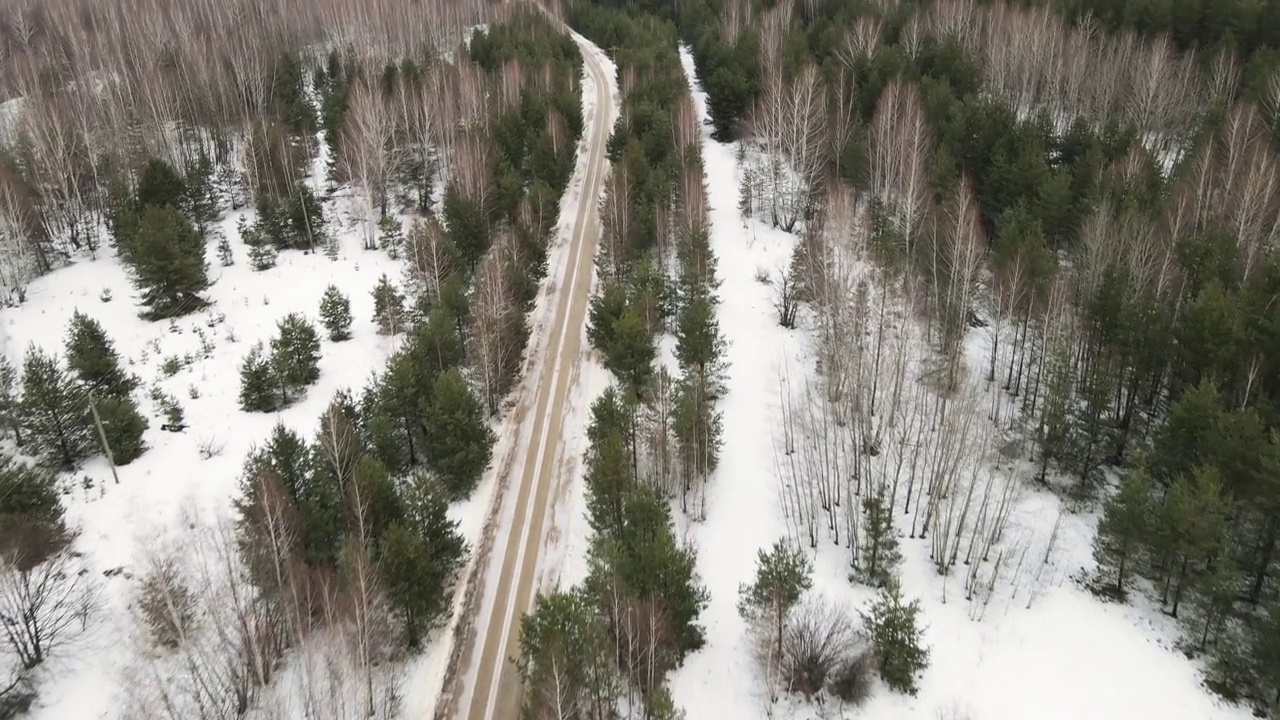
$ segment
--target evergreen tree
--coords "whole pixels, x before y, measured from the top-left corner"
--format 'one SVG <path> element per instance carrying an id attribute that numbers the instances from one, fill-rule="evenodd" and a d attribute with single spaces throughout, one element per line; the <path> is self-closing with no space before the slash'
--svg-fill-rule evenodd
<path id="1" fill-rule="evenodd" d="M 899 586 L 895 579 L 883 587 L 869 611 L 862 614 L 863 623 L 878 657 L 881 678 L 894 690 L 912 695 L 917 692 L 917 676 L 928 666 L 929 650 L 920 643 L 923 630 L 919 625 L 919 600 L 904 603 Z"/>
<path id="2" fill-rule="evenodd" d="M 1230 503 L 1223 494 L 1220 475 L 1216 469 L 1206 466 L 1198 466 L 1190 472 L 1178 476 L 1170 487 L 1163 504 L 1155 515 L 1152 539 L 1166 572 L 1162 600 L 1171 603 L 1170 614 L 1176 617 L 1185 592 L 1199 581 L 1209 563 L 1216 560 L 1225 548 Z"/>
<path id="3" fill-rule="evenodd" d="M 120 359 L 111 340 L 97 321 L 75 310 L 69 326 L 65 345 L 68 368 L 86 388 L 102 397 L 128 397 L 137 386 L 137 378 L 125 374 L 120 365 Z"/>
<path id="4" fill-rule="evenodd" d="M 24 567 L 32 567 L 42 562 L 68 540 L 64 522 L 57 475 L 45 469 L 25 463 L 5 455 L 0 457 L 0 559 Z"/>
<path id="5" fill-rule="evenodd" d="M 159 208 L 166 207 L 176 210 L 184 210 L 187 206 L 187 187 L 182 177 L 168 163 L 156 158 L 151 158 L 141 173 L 135 195 L 137 211 L 142 212 L 146 207 Z"/>
<path id="6" fill-rule="evenodd" d="M 726 343 L 720 333 L 715 314 L 715 302 L 706 292 L 699 292 L 682 307 L 678 321 L 676 355 L 682 369 L 694 373 L 707 385 L 709 397 L 714 399 L 720 394 L 723 371 L 721 365 Z"/>
<path id="7" fill-rule="evenodd" d="M 123 466 L 130 463 L 142 454 L 145 449 L 143 437 L 150 423 L 141 415 L 134 400 L 130 397 L 104 396 L 97 400 L 96 405 L 100 421 L 115 464 Z"/>
<path id="8" fill-rule="evenodd" d="M 330 340 L 336 342 L 345 341 L 351 337 L 351 330 L 352 318 L 349 300 L 341 293 L 337 286 L 331 284 L 326 289 L 322 298 L 319 311 L 322 322 L 328 333 Z"/>
<path id="9" fill-rule="evenodd" d="M 862 501 L 862 531 L 858 541 L 859 547 L 857 566 L 855 572 L 866 583 L 876 587 L 883 587 L 894 579 L 896 569 L 901 560 L 897 536 L 892 521 L 893 514 L 886 493 L 886 488 L 881 484 L 875 491 L 865 495 Z"/>
<path id="10" fill-rule="evenodd" d="M 378 221 L 379 237 L 379 248 L 385 251 L 391 259 L 398 259 L 404 245 L 404 234 L 400 221 L 395 217 L 388 215 L 383 217 Z"/>
<path id="11" fill-rule="evenodd" d="M 488 229 L 483 210 L 479 203 L 465 196 L 451 184 L 446 189 L 443 202 L 443 219 L 451 246 L 457 250 L 460 259 L 468 270 L 474 270 L 488 248 L 489 242 Z"/>
<path id="12" fill-rule="evenodd" d="M 1260 686 L 1267 695 L 1265 699 L 1273 706 L 1280 705 L 1280 598 L 1267 605 L 1265 614 L 1258 626 L 1250 648 L 1254 657 L 1255 670 Z"/>
<path id="13" fill-rule="evenodd" d="M 612 346 L 605 349 L 605 364 L 608 369 L 618 376 L 633 397 L 639 399 L 647 388 L 654 372 L 653 363 L 657 355 L 656 346 L 643 318 L 634 307 L 628 307 L 614 324 L 613 331 L 614 340 Z"/>
<path id="14" fill-rule="evenodd" d="M 1151 512 L 1150 499 L 1151 479 L 1145 468 L 1135 467 L 1126 472 L 1121 479 L 1118 492 L 1108 498 L 1104 505 L 1094 542 L 1093 556 L 1098 565 L 1099 581 L 1107 591 L 1118 597 L 1124 597 L 1126 580 L 1134 560 L 1148 533 L 1149 516 Z"/>
<path id="15" fill-rule="evenodd" d="M 24 361 L 23 382 L 21 405 L 24 421 L 36 450 L 49 464 L 70 468 L 90 454 L 93 443 L 93 428 L 89 416 L 88 399 L 84 391 L 77 383 L 71 382 L 55 358 L 32 346 L 28 351 Z"/>
<path id="16" fill-rule="evenodd" d="M 789 543 L 778 540 L 769 551 L 758 550 L 755 579 L 752 584 L 740 586 L 738 610 L 743 617 L 763 621 L 770 630 L 774 651 L 777 657 L 781 657 L 783 632 L 786 617 L 799 601 L 803 594 L 812 587 L 812 565 L 805 555 Z"/>
<path id="17" fill-rule="evenodd" d="M 183 182 L 184 188 L 184 206 L 190 213 L 201 234 L 204 234 L 208 226 L 219 217 L 219 201 L 215 178 L 216 166 L 208 154 L 202 150 L 187 172 Z"/>
<path id="18" fill-rule="evenodd" d="M 448 517 L 448 496 L 444 488 L 430 476 L 419 473 L 412 478 L 406 489 L 404 498 L 405 518 L 389 527 L 382 537 L 380 545 L 380 568 L 387 584 L 389 598 L 404 616 L 406 638 L 410 644 L 416 644 L 426 632 L 448 612 L 450 591 L 462 563 L 466 547 L 455 522 Z"/>
<path id="19" fill-rule="evenodd" d="M 648 602 L 658 604 L 653 610 L 666 627 L 659 631 L 671 638 L 666 646 L 655 650 L 664 656 L 653 663 L 661 674 L 676 667 L 687 654 L 700 648 L 704 642 L 703 628 L 696 622 L 708 601 L 707 591 L 696 581 L 696 559 L 691 549 L 678 543 L 673 532 L 669 505 L 648 487 L 638 487 L 626 496 L 621 514 L 625 521 L 616 537 L 598 536 L 591 550 L 591 569 L 587 584 L 599 598 L 613 598 L 615 594 L 627 597 L 626 604 L 638 607 Z M 619 628 L 625 619 L 615 617 L 613 621 Z"/>
<path id="20" fill-rule="evenodd" d="M 520 653 L 517 663 L 526 688 L 525 710 L 529 717 L 573 717 L 590 718 L 611 716 L 615 699 L 622 688 L 613 669 L 612 646 L 592 605 L 593 599 L 581 589 L 538 596 L 533 611 L 522 617 L 520 628 Z"/>
<path id="21" fill-rule="evenodd" d="M 405 299 L 403 295 L 391 282 L 387 275 L 383 273 L 372 293 L 374 300 L 374 321 L 378 326 L 378 333 L 385 335 L 395 334 L 403 330 L 405 319 Z"/>
<path id="22" fill-rule="evenodd" d="M 0 424 L 11 429 L 14 434 L 15 442 L 18 447 L 23 446 L 22 426 L 21 422 L 22 416 L 18 384 L 18 373 L 7 357 L 0 355 Z"/>
<path id="23" fill-rule="evenodd" d="M 149 316 L 154 319 L 172 318 L 197 310 L 208 303 L 199 295 L 209 287 L 205 257 L 205 242 L 190 222 L 180 211 L 169 207 L 148 207 L 143 212 L 131 241 L 127 260 L 131 266 L 134 282 L 141 292 L 141 301 L 150 309 Z"/>
<path id="24" fill-rule="evenodd" d="M 301 314 L 292 313 L 278 321 L 278 335 L 271 341 L 271 366 L 281 387 L 287 403 L 319 378 L 320 341 L 317 331 Z"/>
<path id="25" fill-rule="evenodd" d="M 272 239 L 266 232 L 260 222 L 251 226 L 245 220 L 241 219 L 238 229 L 242 239 L 248 248 L 248 257 L 251 268 L 255 271 L 263 271 L 275 266 L 277 259 L 278 251 Z"/>
<path id="26" fill-rule="evenodd" d="M 220 264 L 224 267 L 229 267 L 234 265 L 234 255 L 232 247 L 227 237 L 224 235 L 219 238 L 217 248 Z"/>
<path id="27" fill-rule="evenodd" d="M 424 413 L 423 438 L 428 467 L 438 474 L 443 484 L 454 497 L 465 497 L 472 491 L 489 463 L 496 437 L 485 421 L 486 415 L 482 402 L 473 394 L 458 370 L 450 369 L 442 373 L 435 381 L 429 406 Z"/>
<path id="28" fill-rule="evenodd" d="M 283 407 L 283 400 L 280 391 L 280 385 L 272 364 L 265 354 L 262 344 L 257 343 L 242 362 L 240 374 L 241 382 L 239 401 L 241 409 L 247 412 L 273 412 Z"/>

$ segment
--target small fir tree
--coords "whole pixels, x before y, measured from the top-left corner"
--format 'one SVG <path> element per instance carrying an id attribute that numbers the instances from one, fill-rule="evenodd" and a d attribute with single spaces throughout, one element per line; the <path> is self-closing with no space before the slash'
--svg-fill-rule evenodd
<path id="1" fill-rule="evenodd" d="M 319 311 L 322 322 L 327 331 L 330 340 L 336 342 L 345 341 L 351 337 L 351 330 L 352 318 L 349 300 L 341 293 L 337 286 L 331 284 L 326 289 L 322 298 Z"/>
<path id="2" fill-rule="evenodd" d="M 812 565 L 803 553 L 787 542 L 778 540 L 768 552 L 762 549 L 758 551 L 755 579 L 752 584 L 740 586 L 739 613 L 745 618 L 764 622 L 769 629 L 772 648 L 777 657 L 781 657 L 783 632 L 786 617 L 799 601 L 803 594 L 812 587 Z"/>
<path id="3" fill-rule="evenodd" d="M 263 346 L 260 342 L 252 348 L 242 363 L 240 374 L 241 380 L 239 399 L 241 409 L 247 412 L 273 412 L 282 406 L 278 382 L 271 363 L 266 356 Z"/>
<path id="4" fill-rule="evenodd" d="M 379 237 L 379 247 L 386 252 L 391 259 L 398 259 L 404 244 L 404 234 L 400 221 L 396 218 L 388 215 L 383 217 L 378 221 Z"/>
<path id="5" fill-rule="evenodd" d="M 224 267 L 229 267 L 234 265 L 234 253 L 229 239 L 224 235 L 219 238 L 217 248 L 220 264 Z"/>
<path id="6" fill-rule="evenodd" d="M 1149 515 L 1152 511 L 1150 499 L 1151 478 L 1144 467 L 1134 467 L 1123 475 L 1117 492 L 1104 503 L 1094 542 L 1093 555 L 1098 567 L 1098 581 L 1102 590 L 1117 597 L 1124 597 L 1126 583 L 1136 555 L 1149 531 Z"/>
<path id="7" fill-rule="evenodd" d="M 58 364 L 57 359 L 33 346 L 29 349 L 24 362 L 21 405 L 23 419 L 37 452 L 50 464 L 65 467 L 73 467 L 90 453 L 93 443 L 93 430 L 89 415 L 88 398 L 82 387 L 71 380 Z"/>
<path id="8" fill-rule="evenodd" d="M 278 324 L 278 334 L 271 342 L 271 364 L 286 398 L 286 402 L 319 378 L 320 341 L 316 330 L 301 314 L 293 313 L 283 318 Z"/>
<path id="9" fill-rule="evenodd" d="M 892 580 L 896 569 L 901 560 L 897 536 L 892 523 L 892 512 L 883 485 L 876 491 L 865 495 L 862 501 L 863 524 L 859 544 L 857 575 L 860 580 L 875 587 L 883 587 Z"/>
<path id="10" fill-rule="evenodd" d="M 904 604 L 897 580 L 886 583 L 868 612 L 862 615 L 863 623 L 878 657 L 881 678 L 894 690 L 912 695 L 917 693 L 917 676 L 928 666 L 929 650 L 921 644 L 922 629 L 919 625 L 919 600 Z"/>
<path id="11" fill-rule="evenodd" d="M 374 320 L 377 324 L 379 334 L 390 335 L 400 332 L 403 328 L 405 313 L 405 299 L 403 295 L 392 283 L 387 275 L 383 273 L 372 293 L 374 300 Z"/>
<path id="12" fill-rule="evenodd" d="M 449 593 L 462 562 L 466 546 L 457 529 L 457 523 L 448 517 L 448 494 L 438 481 L 420 472 L 412 478 L 404 494 L 405 518 L 391 525 L 382 537 L 380 553 L 380 569 L 387 585 L 390 600 L 404 614 L 406 639 L 412 646 L 448 611 Z"/>
<path id="13" fill-rule="evenodd" d="M 248 257 L 251 268 L 255 271 L 263 271 L 275 266 L 278 253 L 275 245 L 260 223 L 249 225 L 242 217 L 238 227 L 242 239 L 248 248 Z"/>
<path id="14" fill-rule="evenodd" d="M 182 316 L 208 304 L 199 294 L 209 287 L 205 257 L 205 242 L 190 221 L 179 210 L 166 206 L 145 208 L 130 244 L 129 260 L 135 284 L 141 292 L 142 303 L 149 308 L 149 318 L 160 319 Z"/>
<path id="15" fill-rule="evenodd" d="M 163 160 L 151 158 L 140 174 L 135 196 L 137 209 L 167 207 L 176 210 L 186 209 L 188 191 L 183 177 Z"/>
<path id="16" fill-rule="evenodd" d="M 76 311 L 69 325 L 65 345 L 68 368 L 87 389 L 97 393 L 101 396 L 126 397 L 137 387 L 137 379 L 125 373 L 120 366 L 120 359 L 112 343 L 99 323 L 86 315 Z"/>
<path id="17" fill-rule="evenodd" d="M 475 486 L 490 460 L 495 437 L 485 420 L 486 414 L 482 403 L 467 386 L 457 368 L 445 371 L 435 381 L 427 410 L 424 414 L 423 436 L 428 466 L 437 473 L 445 487 L 456 497 L 466 497 Z"/>
<path id="18" fill-rule="evenodd" d="M 145 451 L 144 435 L 149 426 L 148 422 L 140 413 L 135 402 L 130 397 L 120 397 L 106 396 L 97 400 L 97 409 L 107 443 L 112 455 L 112 459 L 116 465 L 127 465 L 140 456 Z"/>
<path id="19" fill-rule="evenodd" d="M 10 429 L 14 434 L 16 446 L 21 447 L 23 443 L 21 416 L 22 416 L 20 403 L 17 371 L 7 357 L 0 355 L 0 424 Z"/>

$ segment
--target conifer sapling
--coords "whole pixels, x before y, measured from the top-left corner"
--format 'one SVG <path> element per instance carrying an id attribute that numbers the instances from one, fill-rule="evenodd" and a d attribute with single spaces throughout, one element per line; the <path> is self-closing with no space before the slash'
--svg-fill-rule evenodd
<path id="1" fill-rule="evenodd" d="M 331 341 L 339 342 L 349 339 L 351 335 L 352 318 L 349 300 L 340 291 L 336 285 L 329 285 L 326 289 L 322 298 L 319 311 L 321 319 Z"/>

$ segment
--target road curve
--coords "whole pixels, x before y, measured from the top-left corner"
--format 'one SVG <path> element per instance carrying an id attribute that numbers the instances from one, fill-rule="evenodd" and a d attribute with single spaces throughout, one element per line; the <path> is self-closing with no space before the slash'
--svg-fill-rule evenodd
<path id="1" fill-rule="evenodd" d="M 606 148 L 613 113 L 609 79 L 595 54 L 595 47 L 578 38 L 583 65 L 594 81 L 596 100 L 591 123 L 584 131 L 587 164 L 567 254 L 569 264 L 559 287 L 546 350 L 548 354 L 535 381 L 524 385 L 532 412 L 525 413 L 520 425 L 520 437 L 528 442 L 509 471 L 519 480 L 514 497 L 509 491 L 503 500 L 515 503 L 508 534 L 499 536 L 480 570 L 485 583 L 496 583 L 492 591 L 486 586 L 473 627 L 465 640 L 461 701 L 454 716 L 460 720 L 519 720 L 522 702 L 520 675 L 512 659 L 518 655 L 520 618 L 532 608 L 540 557 L 557 482 L 556 473 L 570 386 L 578 375 L 599 235 L 598 204 L 606 168 Z"/>

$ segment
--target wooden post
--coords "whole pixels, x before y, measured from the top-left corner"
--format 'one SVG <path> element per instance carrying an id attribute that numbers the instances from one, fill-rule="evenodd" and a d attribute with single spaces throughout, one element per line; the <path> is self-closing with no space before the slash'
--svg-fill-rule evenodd
<path id="1" fill-rule="evenodd" d="M 97 433 L 110 466 L 115 484 L 119 484 L 119 480 L 117 471 L 112 452 L 100 419 L 93 393 L 91 390 L 89 393 L 89 404 L 96 428 Z"/>

